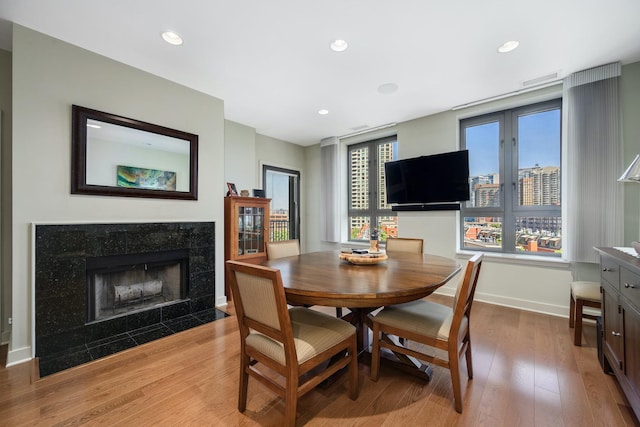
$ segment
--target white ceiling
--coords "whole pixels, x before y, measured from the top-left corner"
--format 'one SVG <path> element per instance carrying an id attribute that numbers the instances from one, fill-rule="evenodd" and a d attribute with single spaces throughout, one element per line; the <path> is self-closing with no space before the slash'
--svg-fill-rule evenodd
<path id="1" fill-rule="evenodd" d="M 326 137 L 349 134 L 358 129 L 399 122 L 447 110 L 458 105 L 522 89 L 523 82 L 558 72 L 560 78 L 577 71 L 615 61 L 625 64 L 640 60 L 640 0 L 549 0 L 527 1 L 501 0 L 462 0 L 452 1 L 412 0 L 392 1 L 382 0 L 113 0 L 107 1 L 67 0 L 0 0 L 0 18 L 5 21 L 0 28 L 0 46 L 10 50 L 11 21 L 222 99 L 225 104 L 225 118 L 255 128 L 258 133 L 302 145 L 311 145 Z M 181 47 L 169 46 L 159 35 L 169 29 L 177 32 L 186 40 Z M 508 54 L 497 54 L 497 46 L 512 38 L 520 42 L 520 48 Z M 348 40 L 349 48 L 343 53 L 333 53 L 328 46 L 336 37 Z M 376 88 L 385 83 L 396 83 L 400 88 L 393 94 L 379 94 Z M 331 111 L 326 117 L 316 113 L 321 107 Z"/>

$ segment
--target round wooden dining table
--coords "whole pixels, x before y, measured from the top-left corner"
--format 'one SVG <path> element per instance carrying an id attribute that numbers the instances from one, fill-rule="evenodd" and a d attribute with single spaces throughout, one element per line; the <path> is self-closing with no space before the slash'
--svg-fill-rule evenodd
<path id="1" fill-rule="evenodd" d="M 387 259 L 377 264 L 354 264 L 340 259 L 338 250 L 309 253 L 266 261 L 263 265 L 280 270 L 288 302 L 295 304 L 374 309 L 383 306 L 403 303 L 419 299 L 429 295 L 446 283 L 460 271 L 460 264 L 452 259 L 435 255 L 406 253 L 387 254 Z"/>
<path id="2" fill-rule="evenodd" d="M 280 270 L 287 300 L 292 305 L 316 305 L 348 308 L 351 312 L 342 318 L 357 326 L 358 345 L 361 355 L 368 356 L 369 338 L 367 323 L 367 314 L 383 306 L 405 303 L 428 296 L 458 273 L 461 268 L 459 263 L 449 258 L 428 254 L 401 253 L 387 254 L 387 259 L 379 263 L 363 264 L 355 264 L 340 259 L 340 251 L 327 251 L 310 253 L 265 261 L 263 265 Z M 399 362 L 396 366 L 427 379 L 430 377 L 430 368 L 407 357 L 398 356 Z"/>

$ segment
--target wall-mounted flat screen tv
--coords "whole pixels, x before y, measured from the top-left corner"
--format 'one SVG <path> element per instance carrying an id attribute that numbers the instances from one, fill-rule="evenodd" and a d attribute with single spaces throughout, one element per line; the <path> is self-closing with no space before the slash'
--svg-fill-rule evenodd
<path id="1" fill-rule="evenodd" d="M 389 162 L 385 163 L 386 199 L 388 204 L 419 204 L 459 202 L 469 200 L 470 196 L 469 183 L 469 169 L 468 150 L 456 151 Z"/>

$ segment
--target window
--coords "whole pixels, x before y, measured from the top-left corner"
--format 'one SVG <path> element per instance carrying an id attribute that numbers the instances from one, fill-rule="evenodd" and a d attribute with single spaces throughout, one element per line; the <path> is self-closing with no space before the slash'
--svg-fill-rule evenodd
<path id="1" fill-rule="evenodd" d="M 391 211 L 391 206 L 386 204 L 386 193 L 385 186 L 384 163 L 397 159 L 397 138 L 394 136 L 348 146 L 349 196 L 348 214 L 349 218 L 349 240 L 368 240 L 371 227 L 380 230 L 380 240 L 385 241 L 388 236 L 397 236 L 397 214 Z"/>
<path id="2" fill-rule="evenodd" d="M 263 165 L 263 180 L 266 196 L 271 199 L 270 226 L 270 232 L 269 241 L 280 241 L 294 239 L 300 239 L 300 216 L 299 209 L 300 187 L 299 183 L 300 179 L 300 171 L 292 170 L 267 165 Z"/>
<path id="3" fill-rule="evenodd" d="M 460 124 L 461 149 L 469 149 L 470 185 L 470 199 L 461 207 L 461 249 L 560 256 L 562 250 L 561 203 L 561 99 L 547 102 L 462 120 Z"/>

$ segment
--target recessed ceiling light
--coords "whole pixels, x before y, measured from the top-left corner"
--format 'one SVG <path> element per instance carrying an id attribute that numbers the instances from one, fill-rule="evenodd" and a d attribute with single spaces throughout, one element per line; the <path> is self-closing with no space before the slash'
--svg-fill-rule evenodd
<path id="1" fill-rule="evenodd" d="M 166 31 L 162 33 L 162 38 L 169 44 L 178 46 L 183 44 L 183 40 L 181 36 L 178 34 L 172 31 Z"/>
<path id="2" fill-rule="evenodd" d="M 377 90 L 381 94 L 390 94 L 396 92 L 398 89 L 398 85 L 394 83 L 387 83 L 380 85 Z"/>
<path id="3" fill-rule="evenodd" d="M 348 48 L 348 44 L 345 40 L 339 39 L 337 39 L 332 42 L 330 46 L 331 50 L 335 51 L 336 52 L 340 52 L 344 51 Z"/>
<path id="4" fill-rule="evenodd" d="M 505 53 L 510 52 L 514 50 L 519 46 L 519 42 L 514 40 L 512 40 L 504 43 L 500 46 L 497 49 L 499 53 Z"/>
<path id="5" fill-rule="evenodd" d="M 318 114 L 322 115 L 326 115 L 330 112 L 326 109 L 320 109 L 319 111 L 318 109 Z"/>

